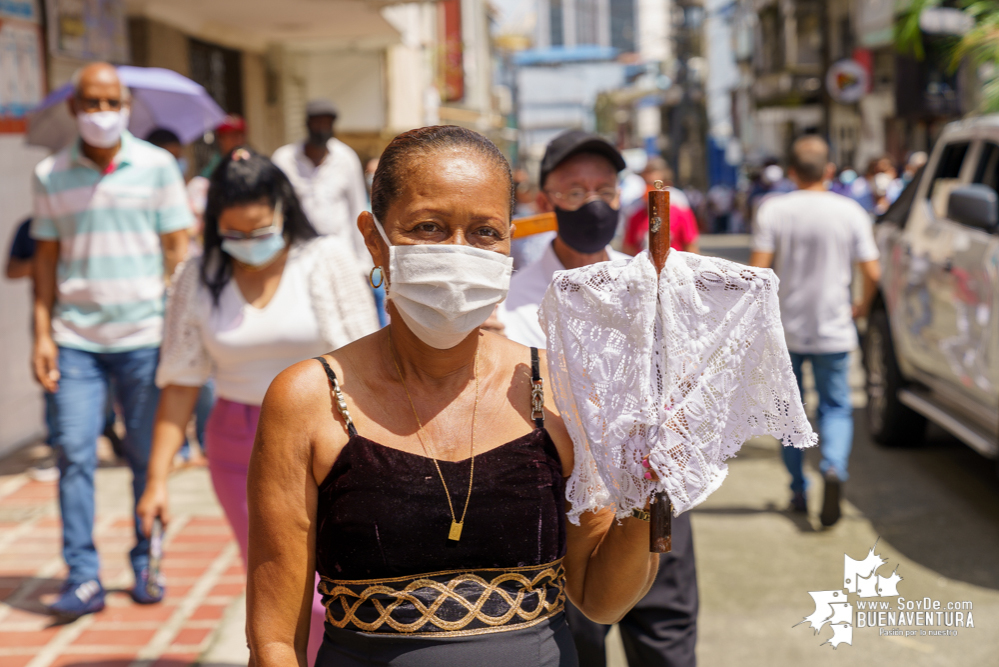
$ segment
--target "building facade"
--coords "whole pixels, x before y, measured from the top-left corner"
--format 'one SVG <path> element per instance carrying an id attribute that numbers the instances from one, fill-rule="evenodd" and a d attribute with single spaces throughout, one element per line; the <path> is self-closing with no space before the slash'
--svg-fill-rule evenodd
<path id="1" fill-rule="evenodd" d="M 504 119 L 497 113 L 493 85 L 494 57 L 489 32 L 490 12 L 486 0 L 442 0 L 438 2 L 390 3 L 361 0 L 283 0 L 279 3 L 255 0 L 4 0 L 0 5 L 0 182 L 5 205 L 0 213 L 0 240 L 6 250 L 18 223 L 31 213 L 30 180 L 33 168 L 48 152 L 25 144 L 26 115 L 48 92 L 65 84 L 79 67 L 95 60 L 175 70 L 201 84 L 225 111 L 246 117 L 248 144 L 266 155 L 286 143 L 305 139 L 305 102 L 318 96 L 332 99 L 340 109 L 336 136 L 356 150 L 363 161 L 378 155 L 395 134 L 414 127 L 445 122 L 465 125 L 499 138 Z M 30 282 L 0 280 L 0 417 L 0 454 L 43 434 L 41 391 L 31 376 Z M 200 140 L 190 147 L 194 165 L 207 160 L 212 147 Z"/>

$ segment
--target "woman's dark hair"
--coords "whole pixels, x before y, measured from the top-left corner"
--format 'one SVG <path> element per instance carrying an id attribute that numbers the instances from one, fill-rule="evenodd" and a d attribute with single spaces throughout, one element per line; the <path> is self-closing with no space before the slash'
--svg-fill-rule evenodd
<path id="1" fill-rule="evenodd" d="M 457 126 L 444 125 L 423 127 L 405 132 L 395 137 L 385 149 L 380 157 L 371 188 L 371 199 L 372 211 L 379 220 L 384 220 L 389 207 L 402 193 L 404 175 L 412 168 L 413 160 L 439 152 L 469 150 L 476 152 L 485 158 L 505 175 L 510 193 L 510 205 L 511 217 L 516 204 L 516 187 L 509 162 L 499 149 L 487 137 L 468 129 Z"/>
<path id="2" fill-rule="evenodd" d="M 284 238 L 288 245 L 317 237 L 317 233 L 307 218 L 288 178 L 271 160 L 247 148 L 237 148 L 224 158 L 212 174 L 204 217 L 204 257 L 201 267 L 201 277 L 217 306 L 221 292 L 232 277 L 232 258 L 222 250 L 218 226 L 219 217 L 227 208 L 266 200 L 273 208 L 280 199 L 282 205 Z"/>

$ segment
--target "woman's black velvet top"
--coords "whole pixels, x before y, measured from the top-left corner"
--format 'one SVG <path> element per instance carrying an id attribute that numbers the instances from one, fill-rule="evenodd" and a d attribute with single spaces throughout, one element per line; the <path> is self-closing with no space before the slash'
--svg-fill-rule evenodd
<path id="1" fill-rule="evenodd" d="M 332 580 L 383 579 L 450 570 L 470 570 L 486 568 L 510 568 L 545 564 L 563 557 L 566 548 L 565 497 L 561 463 L 557 449 L 544 427 L 475 457 L 474 483 L 460 541 L 447 540 L 452 519 L 443 486 L 432 459 L 384 446 L 359 435 L 352 435 L 318 490 L 317 571 Z M 459 519 L 468 490 L 469 460 L 456 462 L 438 461 Z"/>

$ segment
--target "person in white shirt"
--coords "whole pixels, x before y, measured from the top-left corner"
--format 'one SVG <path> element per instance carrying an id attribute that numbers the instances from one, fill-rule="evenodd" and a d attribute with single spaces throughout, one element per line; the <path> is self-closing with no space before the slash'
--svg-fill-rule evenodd
<path id="1" fill-rule="evenodd" d="M 372 297 L 354 257 L 336 238 L 318 237 L 306 218 L 288 179 L 268 158 L 239 147 L 222 161 L 213 175 L 206 208 L 204 254 L 185 263 L 177 271 L 167 305 L 166 329 L 156 377 L 161 393 L 155 422 L 146 489 L 136 510 L 148 535 L 156 518 L 169 523 L 167 479 L 174 456 L 185 440 L 185 431 L 201 387 L 213 376 L 218 397 L 206 427 L 207 455 L 213 487 L 240 546 L 245 564 L 248 550 L 247 472 L 261 405 L 270 382 L 288 366 L 338 348 L 379 329 Z M 311 657 L 318 651 L 325 614 L 321 604 L 314 610 Z"/>
<path id="2" fill-rule="evenodd" d="M 507 299 L 500 304 L 497 314 L 507 337 L 524 345 L 547 349 L 547 340 L 538 320 L 539 306 L 555 272 L 630 257 L 608 247 L 618 227 L 621 203 L 618 173 L 627 166 L 615 147 L 601 137 L 572 129 L 557 136 L 548 146 L 541 163 L 538 207 L 540 212 L 555 212 L 558 224 L 557 235 L 539 259 L 513 275 Z M 693 667 L 695 663 L 696 619 L 698 604 L 695 563 L 689 515 L 685 513 L 672 520 L 672 552 L 662 556 L 657 576 L 648 593 L 619 623 L 624 640 L 626 656 L 631 667 Z M 566 616 L 576 644 L 580 667 L 606 667 L 605 637 L 611 626 L 593 622 L 567 601 Z"/>
<path id="3" fill-rule="evenodd" d="M 847 466 L 853 438 L 853 410 L 848 379 L 849 353 L 857 347 L 858 339 L 854 318 L 867 316 L 880 279 L 879 252 L 873 236 L 871 218 L 855 200 L 828 191 L 824 182 L 831 181 L 836 169 L 829 161 L 829 145 L 818 135 L 805 135 L 793 144 L 789 174 L 799 190 L 767 199 L 760 205 L 755 222 L 750 265 L 773 269 L 780 279 L 779 296 L 781 316 L 793 368 L 801 390 L 803 362 L 810 361 L 819 399 L 817 414 L 822 459 L 820 465 L 825 487 L 820 522 L 827 527 L 836 523 L 840 517 L 840 486 L 847 478 Z M 783 449 L 785 463 L 791 475 L 792 510 L 807 513 L 806 482 L 802 469 L 802 450 L 786 445 Z M 863 279 L 863 296 L 857 304 L 851 304 L 851 285 L 855 264 Z"/>
<path id="4" fill-rule="evenodd" d="M 362 166 L 356 153 L 348 146 L 334 137 L 334 127 L 338 114 L 337 107 L 329 100 L 318 99 L 308 102 L 306 109 L 306 121 L 308 136 L 305 142 L 285 145 L 275 151 L 271 159 L 289 178 L 311 224 L 319 234 L 340 238 L 353 253 L 363 268 L 369 265 L 370 260 L 357 224 L 358 215 L 366 209 L 367 194 Z"/>

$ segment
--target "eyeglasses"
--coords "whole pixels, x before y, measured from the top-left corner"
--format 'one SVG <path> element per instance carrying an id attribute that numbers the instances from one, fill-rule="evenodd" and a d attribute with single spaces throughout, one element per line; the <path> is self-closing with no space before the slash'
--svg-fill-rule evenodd
<path id="1" fill-rule="evenodd" d="M 122 107 L 124 103 L 122 99 L 102 98 L 94 98 L 78 97 L 79 108 L 86 112 L 94 112 L 107 110 L 114 111 L 119 111 Z"/>
<path id="2" fill-rule="evenodd" d="M 608 204 L 613 204 L 618 194 L 617 188 L 608 186 L 594 190 L 588 190 L 580 187 L 572 188 L 566 192 L 545 191 L 545 192 L 558 201 L 566 210 L 575 210 L 594 198 L 598 198 Z"/>
<path id="3" fill-rule="evenodd" d="M 267 238 L 274 235 L 283 233 L 283 226 L 282 203 L 279 199 L 274 208 L 274 213 L 272 224 L 268 226 L 255 229 L 248 232 L 242 232 L 235 230 L 231 230 L 219 231 L 219 235 L 222 239 L 236 241 Z"/>

